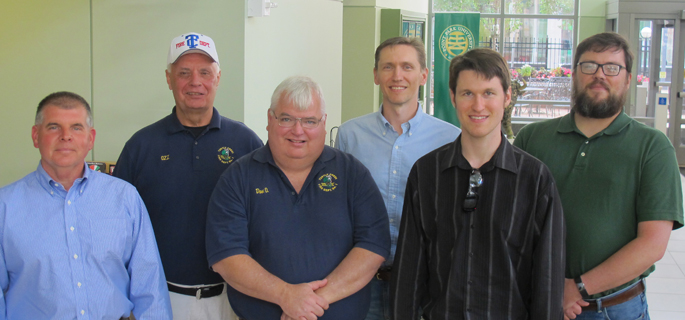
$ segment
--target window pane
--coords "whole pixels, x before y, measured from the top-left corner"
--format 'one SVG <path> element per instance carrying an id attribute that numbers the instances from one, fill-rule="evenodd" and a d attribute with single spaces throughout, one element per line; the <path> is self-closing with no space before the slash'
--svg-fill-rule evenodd
<path id="1" fill-rule="evenodd" d="M 490 48 L 494 50 L 499 51 L 499 38 L 500 28 L 499 24 L 501 20 L 496 18 L 480 18 L 479 36 L 480 40 L 478 46 L 479 47 L 483 47 Z"/>
<path id="2" fill-rule="evenodd" d="M 435 0 L 433 3 L 433 12 L 469 12 L 492 13 L 500 13 L 501 0 L 476 0 L 478 1 L 470 0 Z M 562 0 L 567 1 L 569 0 Z"/>
<path id="3" fill-rule="evenodd" d="M 563 14 L 572 15 L 574 11 L 574 0 L 506 0 L 505 5 L 506 9 L 505 13 L 518 14 L 537 14 L 554 15 Z"/>
<path id="4" fill-rule="evenodd" d="M 571 80 L 573 20 L 569 19 L 505 19 L 505 31 L 503 49 L 503 55 L 509 63 L 514 78 L 525 81 L 527 85 L 519 97 L 519 102 L 514 116 L 548 118 L 556 117 L 569 113 L 572 80 Z M 536 101 L 540 103 L 524 101 Z"/>

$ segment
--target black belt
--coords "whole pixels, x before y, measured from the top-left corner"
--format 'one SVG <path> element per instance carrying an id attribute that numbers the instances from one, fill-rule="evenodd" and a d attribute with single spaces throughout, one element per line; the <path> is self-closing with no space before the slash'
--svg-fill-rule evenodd
<path id="1" fill-rule="evenodd" d="M 167 282 L 168 286 L 168 291 L 176 293 L 191 296 L 195 296 L 197 299 L 208 298 L 220 295 L 223 291 L 224 287 L 224 284 L 220 284 L 212 286 L 193 288 L 180 287 Z"/>
<path id="2" fill-rule="evenodd" d="M 375 276 L 377 278 L 376 279 L 384 281 L 390 281 L 391 277 L 392 267 L 383 267 L 379 269 Z"/>

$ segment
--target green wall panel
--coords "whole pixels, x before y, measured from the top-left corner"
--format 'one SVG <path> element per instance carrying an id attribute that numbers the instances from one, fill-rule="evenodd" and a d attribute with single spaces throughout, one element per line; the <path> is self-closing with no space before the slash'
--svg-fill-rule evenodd
<path id="1" fill-rule="evenodd" d="M 4 1 L 0 10 L 0 41 L 3 47 L 0 51 L 0 91 L 2 98 L 0 105 L 0 169 L 0 187 L 10 183 L 24 176 L 35 169 L 40 158 L 39 152 L 33 146 L 30 134 L 38 102 L 50 93 L 64 90 L 77 92 L 90 101 L 90 8 L 89 1 L 81 0 L 69 1 Z"/>

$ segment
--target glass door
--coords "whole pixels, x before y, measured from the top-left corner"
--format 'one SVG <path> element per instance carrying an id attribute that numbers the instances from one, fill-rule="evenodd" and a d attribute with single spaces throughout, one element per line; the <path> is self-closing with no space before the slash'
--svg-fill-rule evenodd
<path id="1" fill-rule="evenodd" d="M 671 127 L 679 129 L 674 132 L 672 140 L 676 149 L 679 166 L 685 166 L 685 20 L 681 20 L 676 22 L 677 30 L 676 28 L 677 42 L 673 45 L 676 52 L 674 59 L 673 74 L 673 82 L 671 98 L 674 103 L 671 104 L 675 107 L 673 114 L 678 115 L 674 117 Z"/>
<path id="2" fill-rule="evenodd" d="M 683 55 L 685 42 L 683 29 L 685 25 L 680 19 L 641 19 L 637 18 L 634 25 L 637 30 L 631 34 L 638 36 L 637 42 L 634 77 L 632 95 L 632 103 L 629 114 L 639 120 L 660 130 L 666 134 L 676 149 L 679 165 L 685 167 L 685 115 L 683 111 L 683 90 L 683 67 L 685 60 Z M 633 38 L 632 44 L 636 43 Z"/>

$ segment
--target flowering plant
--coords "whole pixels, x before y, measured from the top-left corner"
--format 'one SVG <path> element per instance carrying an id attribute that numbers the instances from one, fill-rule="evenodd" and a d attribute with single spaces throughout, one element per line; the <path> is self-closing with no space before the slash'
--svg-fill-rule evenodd
<path id="1" fill-rule="evenodd" d="M 561 67 L 556 67 L 558 68 L 555 68 L 550 71 L 551 75 L 551 76 L 558 77 L 571 77 L 571 75 L 572 71 L 569 69 Z"/>
<path id="2" fill-rule="evenodd" d="M 639 75 L 637 77 L 637 81 L 638 83 L 649 82 L 649 78 L 647 76 Z"/>
<path id="3" fill-rule="evenodd" d="M 517 70 L 520 74 L 521 76 L 525 77 L 529 77 L 531 76 L 533 71 L 535 71 L 535 69 L 531 66 L 527 64 L 521 68 Z"/>

